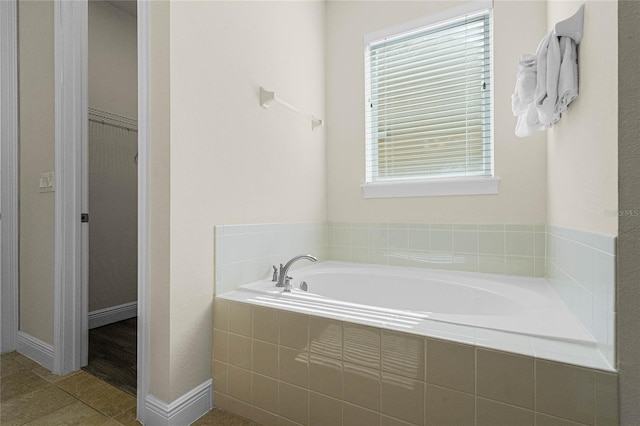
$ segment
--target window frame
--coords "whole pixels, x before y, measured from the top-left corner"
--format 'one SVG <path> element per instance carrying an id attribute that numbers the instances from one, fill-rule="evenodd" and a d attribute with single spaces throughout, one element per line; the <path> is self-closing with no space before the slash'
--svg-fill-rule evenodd
<path id="1" fill-rule="evenodd" d="M 433 196 L 487 194 L 497 194 L 500 178 L 495 176 L 495 160 L 493 102 L 493 89 L 490 95 L 491 114 L 490 133 L 490 174 L 474 176 L 436 177 L 425 177 L 379 180 L 373 181 L 370 168 L 365 164 L 365 182 L 361 186 L 365 198 Z M 390 38 L 402 37 L 413 32 L 423 31 L 427 27 L 458 18 L 463 16 L 488 10 L 492 21 L 493 8 L 492 0 L 477 0 L 411 21 L 366 34 L 364 38 L 364 51 L 365 61 L 369 60 L 369 45 Z M 365 124 L 365 159 L 376 154 L 376 143 L 370 143 L 372 126 Z M 492 86 L 494 81 L 493 74 L 493 37 L 491 32 L 491 64 L 490 69 Z M 371 73 L 365 72 L 365 85 L 371 85 Z M 369 106 L 369 101 L 365 98 L 365 106 Z M 372 113 L 371 120 L 377 119 Z M 365 70 L 369 69 L 365 62 Z"/>

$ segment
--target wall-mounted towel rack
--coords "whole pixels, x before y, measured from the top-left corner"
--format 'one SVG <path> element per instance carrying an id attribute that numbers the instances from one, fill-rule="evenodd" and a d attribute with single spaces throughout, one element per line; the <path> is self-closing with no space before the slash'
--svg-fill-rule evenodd
<path id="1" fill-rule="evenodd" d="M 300 115 L 310 120 L 311 124 L 312 130 L 316 130 L 323 125 L 323 120 L 320 119 L 312 115 L 304 113 L 287 102 L 276 96 L 275 92 L 267 90 L 260 86 L 260 105 L 264 108 L 268 108 L 270 104 L 274 101 L 286 107 Z"/>
<path id="2" fill-rule="evenodd" d="M 536 132 L 550 128 L 557 123 L 573 101 L 578 97 L 579 91 L 578 53 L 577 48 L 583 36 L 583 26 L 585 7 L 583 3 L 570 18 L 558 22 L 553 29 L 539 44 L 535 55 L 525 54 L 520 58 L 515 90 L 512 96 L 512 111 L 518 118 L 515 134 L 520 137 L 529 136 Z"/>
<path id="3" fill-rule="evenodd" d="M 583 3 L 574 15 L 569 18 L 559 22 L 555 24 L 554 29 L 554 34 L 559 37 L 564 36 L 569 37 L 574 40 L 576 44 L 580 43 L 583 35 L 583 31 L 584 13 L 585 6 Z"/>

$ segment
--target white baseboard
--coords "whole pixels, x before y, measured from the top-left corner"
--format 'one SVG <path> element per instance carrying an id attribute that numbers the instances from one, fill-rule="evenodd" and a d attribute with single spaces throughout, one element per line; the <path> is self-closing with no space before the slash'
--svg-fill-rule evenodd
<path id="1" fill-rule="evenodd" d="M 36 362 L 49 370 L 53 370 L 53 365 L 54 353 L 53 346 L 38 339 L 28 334 L 18 331 L 17 336 L 17 351 L 21 354 Z"/>
<path id="2" fill-rule="evenodd" d="M 137 302 L 132 302 L 89 312 L 88 317 L 88 327 L 91 329 L 117 322 L 136 317 L 137 315 Z"/>
<path id="3" fill-rule="evenodd" d="M 191 424 L 208 412 L 212 407 L 212 379 L 210 379 L 168 404 L 151 395 L 147 395 L 145 407 L 146 408 L 145 425 L 150 426 L 182 426 Z"/>

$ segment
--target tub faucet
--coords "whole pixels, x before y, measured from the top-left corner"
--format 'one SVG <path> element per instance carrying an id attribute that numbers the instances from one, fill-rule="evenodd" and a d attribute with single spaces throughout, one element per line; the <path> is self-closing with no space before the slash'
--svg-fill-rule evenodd
<path id="1" fill-rule="evenodd" d="M 283 267 L 281 263 L 277 282 L 276 287 L 285 287 L 284 292 L 291 292 L 291 285 L 290 281 L 293 277 L 288 276 L 288 271 L 292 264 L 301 259 L 306 259 L 314 262 L 318 261 L 316 257 L 309 255 L 298 255 L 289 260 Z"/>

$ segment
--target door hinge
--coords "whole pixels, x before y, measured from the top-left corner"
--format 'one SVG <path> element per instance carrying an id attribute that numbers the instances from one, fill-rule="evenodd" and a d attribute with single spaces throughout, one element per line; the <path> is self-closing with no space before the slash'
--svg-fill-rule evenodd
<path id="1" fill-rule="evenodd" d="M 89 221 L 89 214 L 87 213 L 82 213 L 81 216 L 81 223 L 88 223 Z"/>

